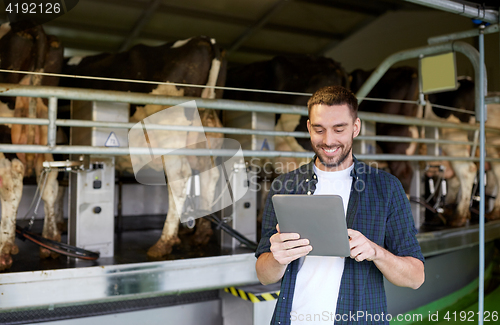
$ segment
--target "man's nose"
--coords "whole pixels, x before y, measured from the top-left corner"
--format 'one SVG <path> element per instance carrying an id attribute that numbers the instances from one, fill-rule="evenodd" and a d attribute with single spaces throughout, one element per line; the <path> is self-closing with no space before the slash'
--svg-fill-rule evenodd
<path id="1" fill-rule="evenodd" d="M 329 146 L 337 144 L 337 137 L 334 131 L 327 131 L 325 132 L 324 143 Z"/>

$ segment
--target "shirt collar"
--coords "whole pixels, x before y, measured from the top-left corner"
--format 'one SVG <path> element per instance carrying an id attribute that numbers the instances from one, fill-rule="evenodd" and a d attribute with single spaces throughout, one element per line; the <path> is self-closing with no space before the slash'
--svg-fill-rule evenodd
<path id="1" fill-rule="evenodd" d="M 317 177 L 315 173 L 314 172 L 314 166 L 317 156 L 318 155 L 314 155 L 313 159 L 311 160 L 307 166 L 307 174 L 309 179 L 314 178 L 312 179 L 317 179 Z M 356 179 L 359 179 L 358 170 L 362 167 L 361 164 L 353 154 L 353 159 L 354 167 L 351 171 L 350 176 Z"/>

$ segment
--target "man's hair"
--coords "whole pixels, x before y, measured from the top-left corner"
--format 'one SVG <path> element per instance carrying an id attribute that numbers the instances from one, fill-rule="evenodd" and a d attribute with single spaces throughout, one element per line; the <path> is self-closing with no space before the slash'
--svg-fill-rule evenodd
<path id="1" fill-rule="evenodd" d="M 314 93 L 307 103 L 309 116 L 310 115 L 311 109 L 314 105 L 321 105 L 321 104 L 329 106 L 338 105 L 347 105 L 349 108 L 353 117 L 353 119 L 357 119 L 358 102 L 354 94 L 350 91 L 344 87 L 335 85 L 336 86 L 328 86 L 321 88 Z"/>

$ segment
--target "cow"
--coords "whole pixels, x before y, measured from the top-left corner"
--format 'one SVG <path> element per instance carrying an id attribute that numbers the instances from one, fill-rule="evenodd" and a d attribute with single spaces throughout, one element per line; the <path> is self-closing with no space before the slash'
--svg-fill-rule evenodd
<path id="1" fill-rule="evenodd" d="M 63 74 L 97 77 L 142 80 L 163 83 L 167 82 L 211 86 L 224 85 L 226 72 L 225 54 L 215 45 L 215 40 L 205 37 L 195 37 L 190 39 L 157 46 L 136 45 L 127 51 L 114 54 L 107 53 L 81 58 L 73 58 L 66 61 L 63 70 Z M 173 246 L 179 243 L 178 232 L 180 216 L 176 204 L 183 206 L 186 196 L 182 195 L 174 198 L 175 193 L 185 193 L 187 181 L 192 173 L 192 169 L 199 169 L 199 165 L 207 164 L 208 157 L 182 157 L 165 155 L 164 160 L 169 166 L 169 172 L 175 173 L 178 179 L 184 179 L 186 182 L 176 182 L 168 186 L 169 203 L 167 216 L 160 239 L 147 252 L 148 256 L 154 259 L 160 259 L 171 253 Z M 161 95 L 212 98 L 220 97 L 222 93 L 211 88 L 179 87 L 169 85 L 165 85 L 85 79 L 64 78 L 59 85 L 66 87 L 71 87 L 146 93 Z M 214 169 L 211 173 L 205 174 L 201 180 L 203 188 L 201 200 L 201 209 L 208 210 L 214 199 L 215 186 L 219 177 L 218 171 Z M 165 106 L 154 105 L 138 106 L 133 104 L 131 121 L 137 122 L 154 113 L 165 109 Z M 199 219 L 196 226 L 195 242 L 199 244 L 207 243 L 212 233 L 210 222 L 204 219 Z M 199 110 L 203 126 L 221 127 L 219 116 L 212 110 Z M 189 125 L 191 117 L 177 116 L 175 121 L 157 121 L 157 123 Z M 130 168 L 130 160 L 124 163 L 122 159 L 117 159 L 117 165 L 126 165 Z M 221 138 L 221 134 L 208 134 L 208 138 Z M 170 141 L 167 132 L 164 141 Z M 180 187 L 172 191 L 172 186 Z"/>
<path id="2" fill-rule="evenodd" d="M 272 60 L 257 62 L 242 66 L 229 69 L 226 84 L 229 87 L 308 93 L 312 93 L 325 86 L 332 85 L 339 85 L 346 86 L 348 82 L 348 76 L 343 67 L 332 59 L 319 56 L 307 55 L 297 56 L 276 56 Z M 277 174 L 286 173 L 308 162 L 308 158 L 298 158 L 276 157 L 270 161 L 266 159 L 252 159 L 250 162 L 260 175 L 261 187 L 259 204 L 262 208 L 270 187 L 272 178 Z M 250 92 L 225 90 L 223 98 L 228 99 L 306 106 L 309 96 L 297 95 L 276 94 L 261 92 Z M 289 114 L 276 114 L 275 131 L 297 132 L 307 132 L 306 124 L 308 117 Z M 313 151 L 309 138 L 280 137 L 276 136 L 274 140 L 276 151 L 293 151 L 300 152 Z M 261 221 L 263 209 L 259 209 L 257 220 Z"/>
<path id="3" fill-rule="evenodd" d="M 494 185 L 496 186 L 496 196 L 491 211 L 486 213 L 485 217 L 488 221 L 500 219 L 500 162 L 490 162 L 487 166 L 494 179 L 494 184 L 487 184 L 490 189 Z M 500 104 L 489 104 L 487 107 L 487 119 L 485 125 L 486 127 L 491 128 L 500 129 Z M 486 132 L 486 142 L 490 145 L 500 145 L 500 133 Z M 500 158 L 500 148 L 486 146 L 486 156 L 489 158 Z"/>
<path id="4" fill-rule="evenodd" d="M 228 70 L 227 86 L 245 88 L 294 91 L 312 93 L 323 86 L 334 85 L 350 86 L 352 91 L 356 92 L 370 75 L 371 71 L 356 70 L 348 75 L 342 67 L 331 59 L 323 57 L 304 56 L 291 58 L 287 58 L 279 56 L 271 60 Z M 415 101 L 418 95 L 418 81 L 416 69 L 409 67 L 402 67 L 389 70 L 371 91 L 368 97 L 408 100 Z M 282 103 L 306 106 L 308 97 L 261 93 L 228 91 L 224 93 L 224 98 L 233 99 Z M 361 104 L 358 110 L 362 111 L 411 116 L 418 116 L 418 106 L 412 103 L 376 102 L 365 100 Z M 308 138 L 275 137 L 276 150 L 289 151 L 311 151 L 312 147 Z M 285 131 L 307 131 L 306 126 L 307 116 L 287 115 L 281 115 L 277 122 L 276 130 Z M 413 172 L 410 162 L 388 162 L 391 172 L 399 178 L 408 194 L 410 188 Z M 377 134 L 418 137 L 417 127 L 400 126 L 378 123 L 377 128 Z M 380 142 L 379 146 L 384 153 L 401 154 L 414 154 L 417 147 L 415 143 L 394 143 Z M 308 159 L 297 159 L 294 164 L 289 164 L 290 159 L 277 158 L 278 167 L 284 166 L 280 171 L 285 172 L 296 168 Z"/>
<path id="5" fill-rule="evenodd" d="M 477 167 L 473 162 L 463 161 L 439 162 L 439 164 L 447 167 L 443 176 L 448 182 L 448 191 L 444 213 L 446 225 L 453 227 L 459 227 L 464 225 L 470 218 L 470 203 L 473 185 L 477 171 Z M 424 111 L 424 118 L 430 120 L 435 120 L 447 122 L 464 123 L 475 123 L 474 115 L 463 112 L 459 112 L 440 107 L 438 106 L 445 106 L 455 108 L 459 108 L 473 113 L 475 109 L 474 90 L 474 83 L 470 78 L 462 77 L 458 79 L 459 86 L 457 90 L 437 93 L 427 95 L 427 104 Z M 455 157 L 471 157 L 471 147 L 468 145 L 459 145 L 441 144 L 440 148 L 443 155 Z M 464 130 L 448 128 L 439 128 L 440 139 L 469 142 L 469 132 Z M 432 176 L 432 170 L 427 170 L 427 176 Z"/>
<path id="6" fill-rule="evenodd" d="M 418 97 L 418 77 L 417 70 L 412 67 L 405 66 L 389 69 L 373 88 L 367 96 L 367 98 L 396 100 L 396 101 L 372 101 L 368 99 L 362 101 L 358 109 L 364 112 L 380 113 L 416 117 L 420 115 L 419 106 L 415 102 Z M 406 161 L 387 161 L 389 171 L 400 180 L 406 193 L 410 193 L 410 188 L 413 175 L 413 168 L 410 162 Z M 376 123 L 376 134 L 384 136 L 400 136 L 418 138 L 418 130 L 415 126 L 411 126 L 382 123 Z M 416 143 L 408 143 L 377 141 L 377 148 L 381 153 L 392 154 L 414 155 L 417 151 L 417 147 Z M 351 82 L 350 83 L 351 91 L 357 92 L 373 72 L 357 69 L 350 73 Z M 397 101 L 409 101 L 411 102 L 398 102 Z"/>
<path id="7" fill-rule="evenodd" d="M 0 29 L 0 68 L 19 71 L 30 71 L 56 73 L 61 72 L 63 57 L 63 49 L 56 37 L 46 35 L 41 26 L 30 22 L 18 22 L 10 25 L 5 23 Z M 18 153 L 16 158 L 11 155 L 0 153 L 0 197 L 2 208 L 0 247 L 0 271 L 10 268 L 12 264 L 12 256 L 18 252 L 18 248 L 15 244 L 15 227 L 18 208 L 22 194 L 23 182 L 23 177 L 32 175 L 34 171 L 38 181 L 43 170 L 42 163 L 46 161 L 53 161 L 52 154 L 30 154 Z M 48 118 L 47 100 L 39 98 L 13 97 L 2 97 L 0 105 L 0 115 L 4 117 L 19 117 Z M 43 185 L 39 184 L 43 189 L 41 196 L 44 202 L 45 217 L 42 236 L 46 238 L 60 242 L 61 236 L 56 224 L 55 213 L 55 202 L 58 192 L 57 171 L 50 171 Z M 47 126 L 12 125 L 8 131 L 6 126 L 2 126 L 2 131 L 11 132 L 2 136 L 3 140 L 15 144 L 32 144 L 47 145 Z M 39 85 L 54 86 L 58 84 L 58 78 L 35 75 L 4 73 L 0 73 L 0 82 L 25 85 Z M 59 255 L 41 247 L 40 254 L 43 259 L 50 256 L 54 258 Z"/>
<path id="8" fill-rule="evenodd" d="M 332 85 L 339 85 L 346 86 L 348 82 L 348 75 L 342 66 L 333 60 L 325 57 L 309 55 L 299 55 L 297 56 L 276 56 L 272 60 L 257 62 L 242 66 L 229 69 L 226 83 L 227 87 L 269 90 L 306 93 L 312 93 L 325 86 Z M 260 92 L 249 92 L 226 90 L 223 98 L 230 99 L 306 106 L 309 96 L 297 95 L 276 94 Z M 291 131 L 307 132 L 306 123 L 308 117 L 288 114 L 277 114 L 275 131 Z M 275 137 L 275 149 L 281 151 L 313 151 L 308 138 Z M 278 157 L 273 161 L 281 174 L 297 168 L 309 159 L 284 158 Z"/>

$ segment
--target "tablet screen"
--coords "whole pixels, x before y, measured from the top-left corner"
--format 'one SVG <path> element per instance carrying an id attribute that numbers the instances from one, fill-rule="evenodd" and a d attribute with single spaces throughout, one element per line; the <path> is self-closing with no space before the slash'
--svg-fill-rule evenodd
<path id="1" fill-rule="evenodd" d="M 309 255 L 318 256 L 332 256 L 345 257 L 350 256 L 350 252 L 346 221 L 343 203 L 341 197 L 337 195 L 315 195 L 280 194 L 272 196 L 272 200 L 276 214 L 281 233 L 298 233 L 300 237 L 309 239 L 310 243 L 313 248 Z"/>

